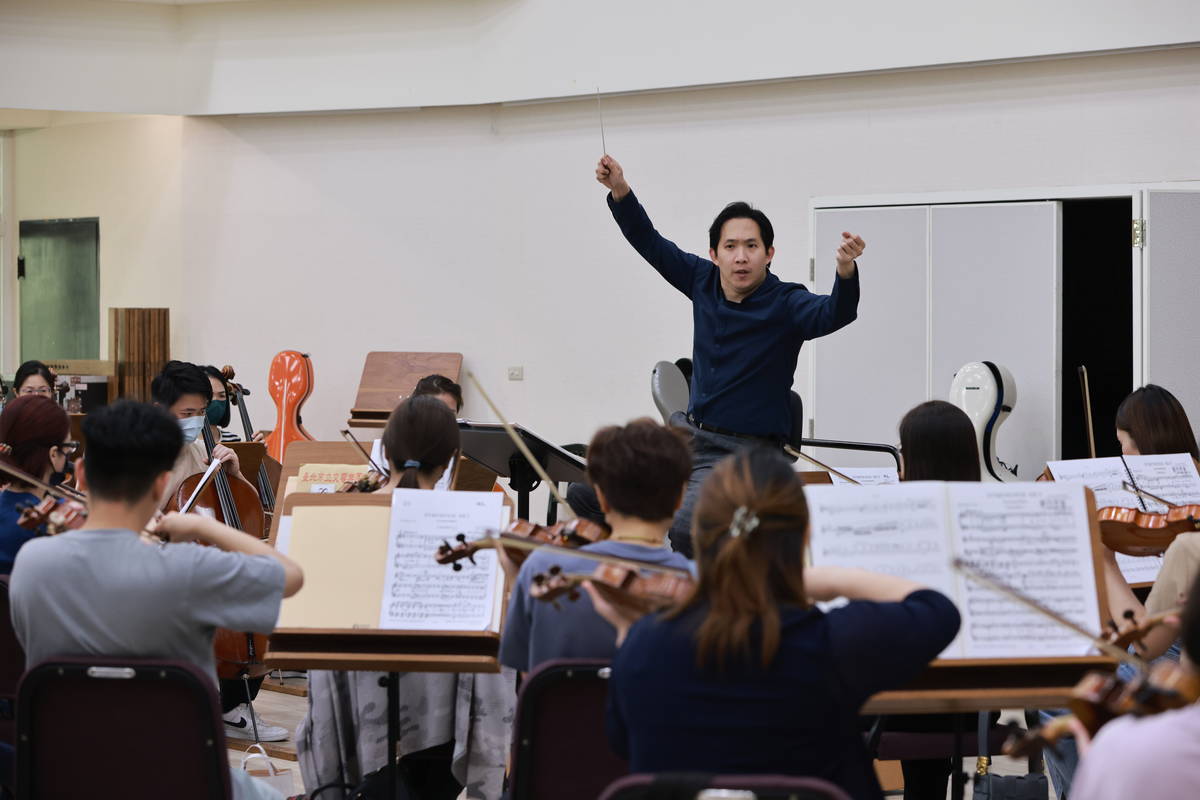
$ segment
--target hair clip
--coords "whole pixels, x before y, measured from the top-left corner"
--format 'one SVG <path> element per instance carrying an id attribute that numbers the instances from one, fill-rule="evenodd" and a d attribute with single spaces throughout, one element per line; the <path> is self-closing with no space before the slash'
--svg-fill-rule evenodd
<path id="1" fill-rule="evenodd" d="M 12 447 L 8 444 L 0 441 L 0 454 L 7 455 L 12 454 Z"/>
<path id="2" fill-rule="evenodd" d="M 735 512 L 729 530 L 731 537 L 737 538 L 744 534 L 749 534 L 759 526 L 759 519 L 756 514 L 745 506 L 740 506 Z"/>
<path id="3" fill-rule="evenodd" d="M 407 469 L 412 468 L 420 469 L 422 463 L 414 459 L 410 459 L 405 461 L 403 465 L 403 469 Z"/>

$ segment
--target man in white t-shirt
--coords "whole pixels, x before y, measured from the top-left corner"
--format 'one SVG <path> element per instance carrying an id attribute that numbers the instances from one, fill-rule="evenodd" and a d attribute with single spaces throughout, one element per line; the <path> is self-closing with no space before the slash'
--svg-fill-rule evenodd
<path id="1" fill-rule="evenodd" d="M 88 450 L 78 475 L 89 496 L 89 516 L 84 528 L 29 543 L 21 550 L 14 565 L 10 593 L 14 628 L 26 654 L 27 667 L 55 657 L 96 656 L 186 660 L 216 680 L 212 638 L 217 627 L 267 634 L 274 629 L 282 598 L 296 593 L 304 582 L 300 566 L 259 540 L 201 515 L 169 514 L 158 523 L 158 533 L 170 539 L 168 544 L 141 533 L 155 514 L 184 441 L 178 422 L 162 409 L 143 403 L 121 401 L 90 414 L 83 424 Z M 239 770 L 233 770 L 234 798 L 275 798 L 280 795 Z"/>

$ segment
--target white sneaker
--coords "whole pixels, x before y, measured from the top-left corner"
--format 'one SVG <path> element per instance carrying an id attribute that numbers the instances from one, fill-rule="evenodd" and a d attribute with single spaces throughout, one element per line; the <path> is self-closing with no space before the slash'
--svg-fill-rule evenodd
<path id="1" fill-rule="evenodd" d="M 258 737 L 260 741 L 269 742 L 283 741 L 288 739 L 288 730 L 282 727 L 266 724 L 258 714 L 253 712 L 249 704 L 242 704 L 223 716 L 225 731 L 227 738 L 255 741 L 255 722 L 257 726 Z M 254 716 L 254 722 L 250 721 L 252 712 Z"/>

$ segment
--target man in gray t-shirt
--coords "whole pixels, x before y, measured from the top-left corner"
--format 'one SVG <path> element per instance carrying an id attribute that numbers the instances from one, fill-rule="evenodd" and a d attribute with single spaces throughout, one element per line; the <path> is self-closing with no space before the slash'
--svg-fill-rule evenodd
<path id="1" fill-rule="evenodd" d="M 157 530 L 170 544 L 140 533 L 155 515 L 183 440 L 178 423 L 160 409 L 141 403 L 120 401 L 88 416 L 83 429 L 88 444 L 85 462 L 77 470 L 89 498 L 89 518 L 82 529 L 28 543 L 19 553 L 11 576 L 10 597 L 14 630 L 26 653 L 27 667 L 55 657 L 92 656 L 171 659 L 191 662 L 216 681 L 212 638 L 217 627 L 268 634 L 275 626 L 282 598 L 296 593 L 304 581 L 297 564 L 258 539 L 197 514 L 169 514 L 158 523 Z M 235 800 L 279 797 L 278 793 L 239 770 L 232 771 Z"/>

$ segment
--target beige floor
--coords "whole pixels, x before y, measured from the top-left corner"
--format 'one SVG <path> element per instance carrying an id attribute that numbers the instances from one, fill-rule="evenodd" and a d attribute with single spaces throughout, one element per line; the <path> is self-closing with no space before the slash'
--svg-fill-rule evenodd
<path id="1" fill-rule="evenodd" d="M 269 691 L 261 691 L 255 705 L 259 714 L 266 722 L 287 728 L 292 734 L 305 714 L 307 702 L 306 698 Z M 1023 759 L 1014 759 L 1003 756 L 998 756 L 993 759 L 991 770 L 997 774 L 1008 775 L 1018 775 L 1027 773 L 1027 762 Z M 295 795 L 305 791 L 296 761 L 272 757 L 271 762 L 280 770 L 291 770 Z M 230 764 L 235 767 L 239 765 L 248 744 L 230 740 L 229 756 Z M 975 770 L 975 758 L 964 759 L 963 770 L 972 775 Z M 1014 711 L 1003 714 L 1001 723 L 1011 719 L 1022 720 L 1020 713 Z M 972 796 L 972 784 L 968 782 L 964 796 L 969 800 Z M 1056 800 L 1051 785 L 1050 800 Z M 294 752 L 294 742 L 289 742 L 292 746 Z"/>

